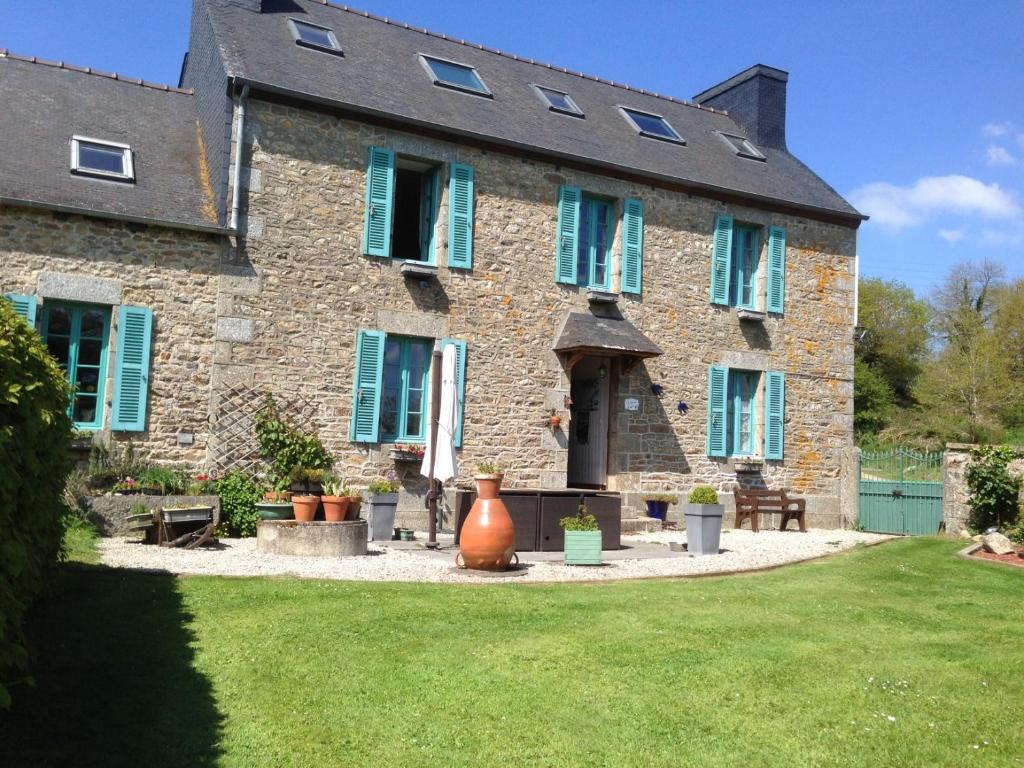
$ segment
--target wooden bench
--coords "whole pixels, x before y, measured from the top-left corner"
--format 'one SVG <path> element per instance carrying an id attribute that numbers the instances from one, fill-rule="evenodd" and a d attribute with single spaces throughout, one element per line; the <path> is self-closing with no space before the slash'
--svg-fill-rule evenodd
<path id="1" fill-rule="evenodd" d="M 781 514 L 780 530 L 785 530 L 789 521 L 793 519 L 797 520 L 800 532 L 806 532 L 805 515 L 806 499 L 789 497 L 784 490 L 739 490 L 735 491 L 736 513 L 735 528 L 741 528 L 743 522 L 749 518 L 753 532 L 759 532 L 758 514 Z"/>

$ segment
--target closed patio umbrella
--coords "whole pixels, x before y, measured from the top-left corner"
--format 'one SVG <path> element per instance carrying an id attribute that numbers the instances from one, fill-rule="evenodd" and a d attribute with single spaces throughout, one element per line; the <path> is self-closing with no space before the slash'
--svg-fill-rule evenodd
<path id="1" fill-rule="evenodd" d="M 453 345 L 448 345 L 443 351 L 440 367 L 440 387 L 436 386 L 438 367 L 435 361 L 432 367 L 432 383 L 429 410 L 431 415 L 429 435 L 420 474 L 430 479 L 430 540 L 427 545 L 436 545 L 436 498 L 434 480 L 444 481 L 458 476 L 459 469 L 455 449 L 455 438 L 458 414 L 458 397 L 456 377 L 456 351 Z M 437 361 L 436 347 L 432 360 Z"/>

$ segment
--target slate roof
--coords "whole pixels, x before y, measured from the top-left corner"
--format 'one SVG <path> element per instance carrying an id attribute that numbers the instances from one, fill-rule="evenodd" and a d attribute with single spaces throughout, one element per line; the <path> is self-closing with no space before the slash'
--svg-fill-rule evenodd
<path id="1" fill-rule="evenodd" d="M 553 348 L 556 352 L 591 351 L 603 351 L 613 355 L 620 355 L 645 358 L 664 354 L 662 349 L 627 320 L 619 318 L 600 317 L 587 313 L 570 313 L 562 330 Z"/>
<path id="2" fill-rule="evenodd" d="M 861 214 L 789 152 L 763 148 L 767 163 L 737 157 L 713 130 L 744 134 L 726 114 L 468 44 L 317 0 L 263 0 L 263 13 L 253 10 L 257 0 L 199 0 L 208 12 L 228 76 L 250 82 L 258 89 L 313 100 L 359 112 L 481 140 L 539 152 L 714 192 L 737 193 L 745 197 L 830 213 L 857 224 Z M 419 52 L 474 66 L 494 96 L 489 99 L 433 85 L 418 59 Z M 687 142 L 686 147 L 639 136 L 618 111 L 619 105 L 663 115 Z M 286 19 L 290 17 L 333 28 L 345 55 L 338 56 L 295 45 Z M 529 84 L 537 84 L 568 92 L 586 115 L 585 120 L 548 111 Z"/>
<path id="3" fill-rule="evenodd" d="M 186 91 L 51 62 L 28 59 L 0 50 L 0 183 L 0 201 L 63 210 L 83 210 L 99 216 L 204 229 L 217 228 L 213 196 L 205 175 L 205 163 L 192 95 Z M 129 144 L 133 151 L 136 179 L 134 184 L 71 174 L 70 170 L 70 138 L 75 135 Z"/>

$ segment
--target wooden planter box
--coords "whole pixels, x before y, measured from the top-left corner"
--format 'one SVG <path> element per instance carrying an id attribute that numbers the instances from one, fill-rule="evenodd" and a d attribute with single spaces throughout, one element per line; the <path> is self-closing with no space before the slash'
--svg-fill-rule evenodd
<path id="1" fill-rule="evenodd" d="M 565 531 L 564 540 L 564 560 L 566 565 L 599 565 L 603 563 L 601 546 L 602 542 L 602 532 L 598 531 Z"/>

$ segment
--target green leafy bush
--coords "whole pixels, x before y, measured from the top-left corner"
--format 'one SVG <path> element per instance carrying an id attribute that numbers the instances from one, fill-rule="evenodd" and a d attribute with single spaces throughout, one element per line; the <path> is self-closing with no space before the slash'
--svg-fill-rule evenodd
<path id="1" fill-rule="evenodd" d="M 274 476 L 279 480 L 287 478 L 295 468 L 302 467 L 311 470 L 326 470 L 332 467 L 333 459 L 316 435 L 305 432 L 280 413 L 272 396 L 268 394 L 264 408 L 256 418 L 255 429 L 262 457 L 269 465 Z"/>
<path id="2" fill-rule="evenodd" d="M 659 493 L 655 494 L 646 494 L 641 497 L 645 502 L 649 501 L 666 503 L 674 505 L 678 503 L 678 495 L 667 493 Z"/>
<path id="3" fill-rule="evenodd" d="M 1003 446 L 982 446 L 972 450 L 971 461 L 967 468 L 966 479 L 969 491 L 968 503 L 970 507 L 969 526 L 976 530 L 983 530 L 992 526 L 1005 527 L 1017 520 L 1018 500 L 1022 481 L 1022 477 L 1009 474 L 1008 465 L 1018 455 L 1014 449 Z"/>
<path id="4" fill-rule="evenodd" d="M 598 523 L 594 515 L 588 513 L 585 503 L 581 502 L 578 507 L 577 515 L 569 516 L 560 519 L 559 524 L 565 531 L 596 531 L 600 530 Z"/>
<path id="5" fill-rule="evenodd" d="M 217 491 L 220 502 L 220 515 L 218 534 L 233 537 L 250 537 L 255 535 L 259 518 L 255 505 L 262 499 L 263 491 L 260 486 L 244 474 L 238 471 L 229 473 L 217 482 Z"/>
<path id="6" fill-rule="evenodd" d="M 72 467 L 70 457 L 71 424 L 66 412 L 70 394 L 65 375 L 51 356 L 37 333 L 15 313 L 9 303 L 0 299 L 0 708 L 10 707 L 9 682 L 27 669 L 29 654 L 23 630 L 24 615 L 35 597 L 45 588 L 61 555 L 65 484 Z"/>
<path id="7" fill-rule="evenodd" d="M 698 485 L 693 488 L 690 493 L 687 501 L 692 504 L 714 505 L 719 503 L 717 492 L 711 486 L 705 485 Z"/>
<path id="8" fill-rule="evenodd" d="M 477 475 L 503 475 L 503 469 L 497 464 L 490 462 L 481 462 L 477 467 Z"/>
<path id="9" fill-rule="evenodd" d="M 399 489 L 399 485 L 393 472 L 389 472 L 385 478 L 377 478 L 370 482 L 367 489 L 370 494 L 385 494 L 396 493 Z"/>

